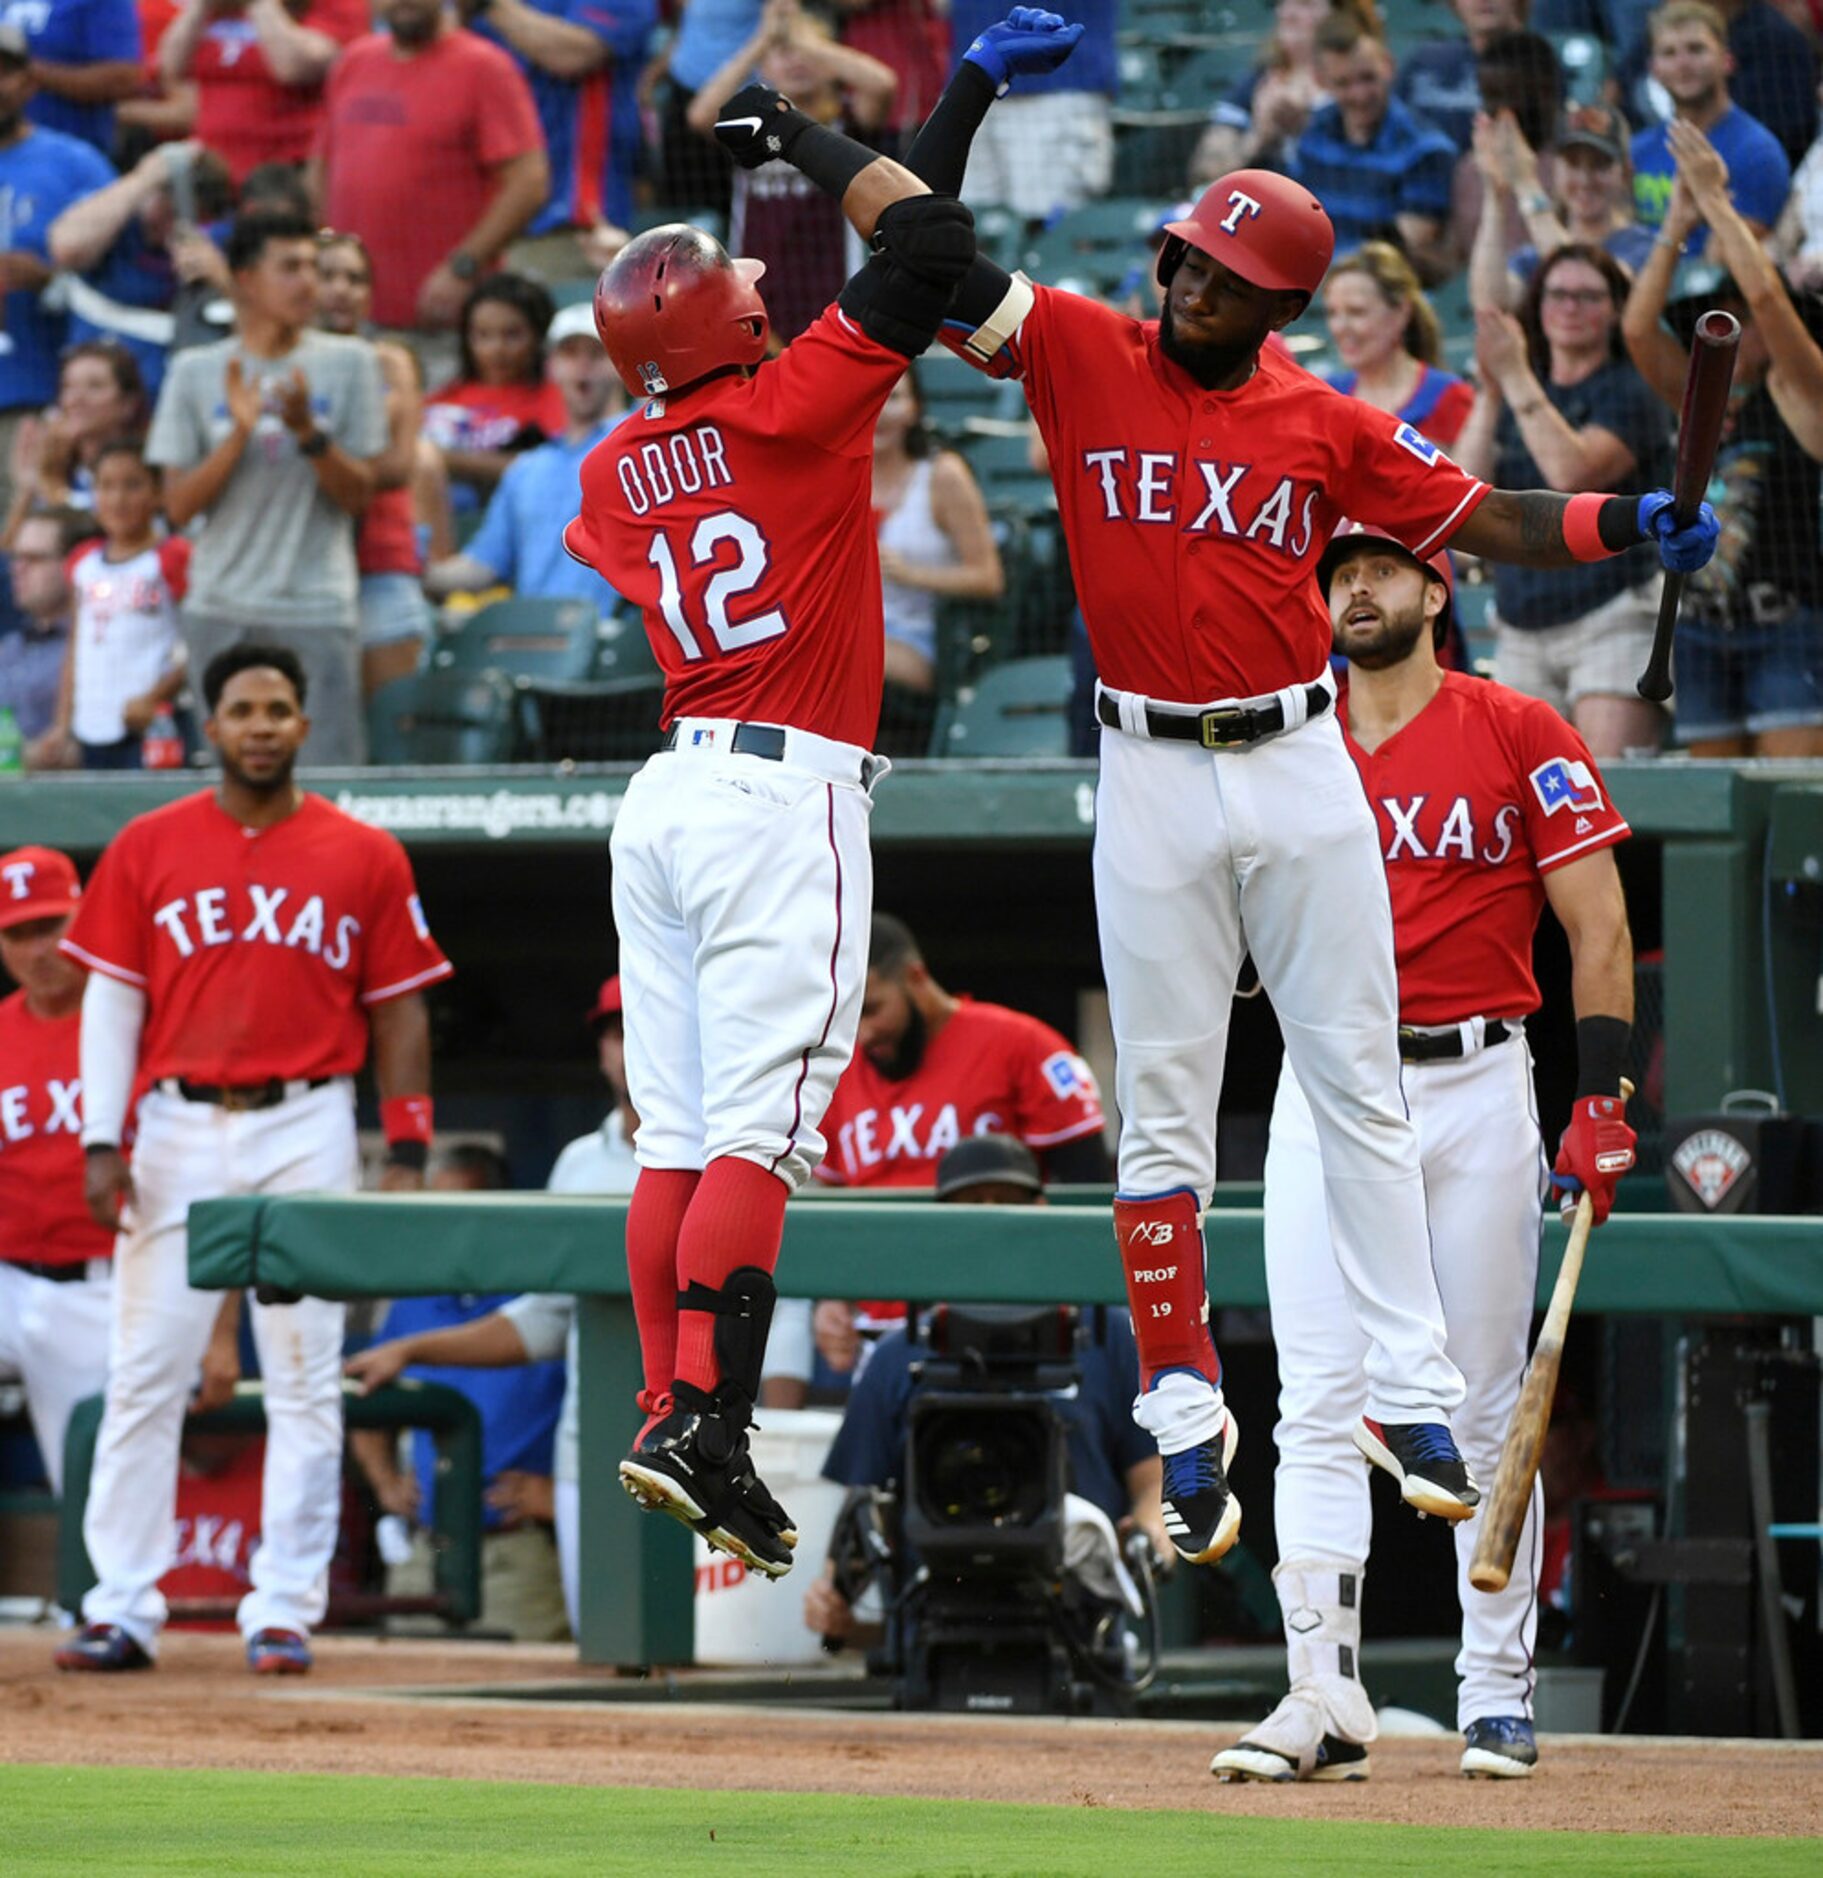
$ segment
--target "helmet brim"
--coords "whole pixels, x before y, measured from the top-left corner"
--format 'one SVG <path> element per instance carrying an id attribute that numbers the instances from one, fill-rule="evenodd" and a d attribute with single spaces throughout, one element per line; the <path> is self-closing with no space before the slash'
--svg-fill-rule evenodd
<path id="1" fill-rule="evenodd" d="M 1163 223 L 1162 233 L 1168 237 L 1175 237 L 1226 267 L 1230 273 L 1265 291 L 1299 292 L 1309 296 L 1310 290 L 1302 281 L 1294 280 L 1242 249 L 1233 256 L 1219 255 L 1209 246 L 1205 229 L 1194 218 Z"/>

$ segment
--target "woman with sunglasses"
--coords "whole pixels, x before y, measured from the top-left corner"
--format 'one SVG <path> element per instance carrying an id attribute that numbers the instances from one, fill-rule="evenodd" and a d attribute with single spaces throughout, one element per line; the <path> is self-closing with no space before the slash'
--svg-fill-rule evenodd
<path id="1" fill-rule="evenodd" d="M 1599 247 L 1574 242 L 1557 250 L 1535 272 L 1518 317 L 1492 307 L 1477 313 L 1478 398 L 1452 454 L 1463 468 L 1500 486 L 1604 492 L 1666 482 L 1671 468 L 1667 419 L 1626 354 L 1620 328 L 1629 279 L 1614 258 Z M 1634 685 L 1650 650 L 1660 579 L 1656 555 L 1632 553 L 1550 570 L 1496 564 L 1495 678 L 1552 704 L 1573 723 L 1598 759 L 1657 748 L 1664 731 L 1663 713 L 1637 696 Z"/>

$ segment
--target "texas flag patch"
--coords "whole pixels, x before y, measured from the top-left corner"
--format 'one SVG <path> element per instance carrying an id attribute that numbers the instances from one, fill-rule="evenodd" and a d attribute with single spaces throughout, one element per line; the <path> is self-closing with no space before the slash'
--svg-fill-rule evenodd
<path id="1" fill-rule="evenodd" d="M 1603 807 L 1601 791 L 1588 764 L 1576 758 L 1556 758 L 1531 771 L 1530 779 L 1545 813 L 1550 816 L 1563 807 L 1578 815 Z"/>
<path id="2" fill-rule="evenodd" d="M 1404 423 L 1395 432 L 1394 442 L 1427 465 L 1434 465 L 1440 453 L 1436 444 L 1408 423 Z"/>

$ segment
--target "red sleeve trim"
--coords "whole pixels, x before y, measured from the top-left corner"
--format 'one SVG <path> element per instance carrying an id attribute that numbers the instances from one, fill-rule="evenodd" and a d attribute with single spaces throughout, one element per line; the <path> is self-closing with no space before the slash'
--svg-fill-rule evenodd
<path id="1" fill-rule="evenodd" d="M 1409 549 L 1415 557 L 1423 559 L 1448 542 L 1492 491 L 1489 484 L 1477 480 L 1442 523 L 1420 543 Z"/>
<path id="2" fill-rule="evenodd" d="M 1600 847 L 1613 845 L 1631 836 L 1632 830 L 1626 822 L 1620 821 L 1610 827 L 1590 835 L 1582 840 L 1549 856 L 1538 856 L 1535 865 L 1541 875 Z"/>

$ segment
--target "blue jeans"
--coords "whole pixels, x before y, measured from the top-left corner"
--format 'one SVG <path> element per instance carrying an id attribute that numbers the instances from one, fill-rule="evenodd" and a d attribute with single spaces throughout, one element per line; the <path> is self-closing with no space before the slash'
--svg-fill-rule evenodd
<path id="1" fill-rule="evenodd" d="M 1679 623 L 1674 662 L 1676 736 L 1685 743 L 1751 735 L 1779 729 L 1823 725 L 1823 608 L 1800 608 L 1778 624 L 1745 626 L 1731 631 L 1700 623 Z"/>

